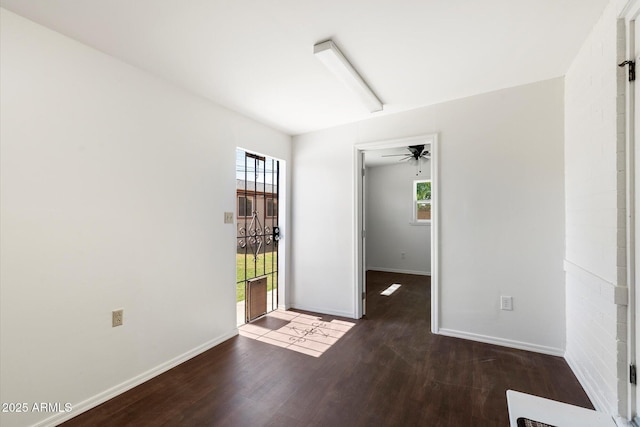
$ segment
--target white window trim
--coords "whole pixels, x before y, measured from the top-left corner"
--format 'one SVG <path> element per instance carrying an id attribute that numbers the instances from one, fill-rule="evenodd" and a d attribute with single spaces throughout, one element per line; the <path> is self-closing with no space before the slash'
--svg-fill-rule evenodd
<path id="1" fill-rule="evenodd" d="M 432 199 L 421 200 L 417 200 L 417 183 L 428 182 L 433 185 L 431 179 L 421 179 L 413 181 L 412 192 L 412 220 L 410 221 L 410 225 L 419 226 L 430 226 L 432 222 L 432 219 L 425 220 L 421 220 L 417 218 L 417 203 L 428 203 L 432 206 Z"/>

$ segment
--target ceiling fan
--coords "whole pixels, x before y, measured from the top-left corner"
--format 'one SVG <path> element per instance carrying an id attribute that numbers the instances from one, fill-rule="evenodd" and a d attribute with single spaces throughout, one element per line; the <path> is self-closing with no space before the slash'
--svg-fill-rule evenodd
<path id="1" fill-rule="evenodd" d="M 405 153 L 406 154 L 398 154 L 384 155 L 380 157 L 386 157 L 402 156 L 404 157 L 398 160 L 401 161 L 412 159 L 418 160 L 422 158 L 425 159 L 431 159 L 431 153 L 427 150 L 425 150 L 425 145 L 413 145 L 407 147 L 409 154 Z"/>

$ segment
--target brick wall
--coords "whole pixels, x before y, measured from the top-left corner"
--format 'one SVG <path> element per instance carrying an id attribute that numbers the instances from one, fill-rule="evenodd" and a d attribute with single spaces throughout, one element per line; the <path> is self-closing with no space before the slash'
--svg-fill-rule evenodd
<path id="1" fill-rule="evenodd" d="M 565 78 L 565 166 L 566 252 L 565 258 L 567 319 L 566 358 L 592 400 L 597 409 L 614 414 L 626 414 L 626 306 L 625 143 L 624 110 L 625 71 L 615 65 L 624 58 L 624 28 L 616 16 L 616 2 L 612 0 L 584 43 Z"/>

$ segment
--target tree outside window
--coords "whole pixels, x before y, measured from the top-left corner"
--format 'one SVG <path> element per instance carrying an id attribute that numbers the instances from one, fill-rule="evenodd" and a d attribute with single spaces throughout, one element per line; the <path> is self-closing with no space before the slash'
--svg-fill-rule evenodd
<path id="1" fill-rule="evenodd" d="M 415 180 L 413 188 L 413 197 L 414 203 L 413 214 L 415 222 L 431 222 L 431 180 Z"/>

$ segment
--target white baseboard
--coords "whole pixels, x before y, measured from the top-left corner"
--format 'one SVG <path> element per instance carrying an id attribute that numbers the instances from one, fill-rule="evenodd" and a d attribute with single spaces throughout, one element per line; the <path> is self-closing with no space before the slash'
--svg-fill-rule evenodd
<path id="1" fill-rule="evenodd" d="M 321 314 L 325 314 L 355 319 L 354 312 L 344 312 L 320 307 L 316 307 L 304 305 L 296 304 L 291 304 L 290 309 L 296 309 Z"/>
<path id="2" fill-rule="evenodd" d="M 528 351 L 556 356 L 564 357 L 564 349 L 539 345 L 535 344 L 495 337 L 444 328 L 439 328 L 439 334 L 447 336 L 465 339 L 475 341 Z"/>
<path id="3" fill-rule="evenodd" d="M 564 357 L 570 368 L 578 380 L 594 407 L 598 411 L 609 412 L 609 409 L 605 403 L 602 395 L 597 390 L 585 374 L 584 370 L 580 366 L 569 353 L 565 353 Z"/>
<path id="4" fill-rule="evenodd" d="M 79 415 L 133 388 L 210 349 L 239 334 L 235 328 L 232 332 L 222 335 L 178 356 L 135 377 L 81 402 L 72 405 L 74 411 L 67 413 L 60 413 L 52 416 L 44 420 L 32 425 L 32 427 L 52 427 Z"/>
<path id="5" fill-rule="evenodd" d="M 401 269 L 388 268 L 378 267 L 367 267 L 367 271 L 376 271 L 387 272 L 398 273 L 409 274 L 426 276 L 430 276 L 432 272 L 420 271 L 409 270 Z"/>

